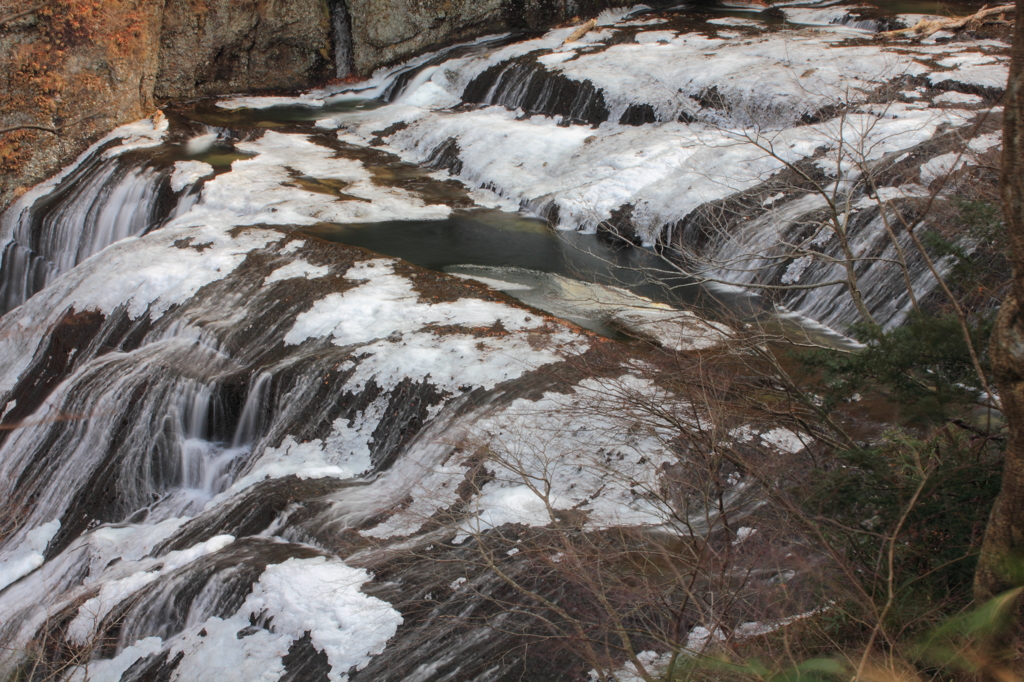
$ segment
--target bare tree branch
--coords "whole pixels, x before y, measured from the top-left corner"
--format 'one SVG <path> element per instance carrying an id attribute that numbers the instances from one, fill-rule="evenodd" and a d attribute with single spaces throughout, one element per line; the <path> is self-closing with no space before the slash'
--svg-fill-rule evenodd
<path id="1" fill-rule="evenodd" d="M 0 19 L 0 26 L 7 24 L 34 13 L 47 6 L 50 2 L 44 2 L 27 9 L 21 12 L 16 13 Z"/>
<path id="2" fill-rule="evenodd" d="M 105 114 L 106 110 L 99 110 L 66 123 L 58 126 L 47 126 L 40 124 L 22 124 L 0 128 L 0 134 L 3 134 L 20 130 L 37 130 L 53 134 L 55 135 L 66 129 Z"/>

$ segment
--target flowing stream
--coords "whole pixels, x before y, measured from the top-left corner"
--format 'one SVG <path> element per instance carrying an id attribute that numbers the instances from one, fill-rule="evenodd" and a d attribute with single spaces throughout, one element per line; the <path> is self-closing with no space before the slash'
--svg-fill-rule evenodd
<path id="1" fill-rule="evenodd" d="M 364 82 L 282 97 L 238 97 L 167 106 L 164 115 L 118 128 L 56 177 L 32 189 L 0 216 L 0 499 L 9 500 L 0 556 L 0 674 L 11 672 L 42 646 L 49 672 L 67 680 L 452 680 L 565 679 L 580 672 L 576 660 L 540 671 L 527 650 L 510 645 L 515 617 L 461 621 L 490 600 L 511 599 L 501 581 L 472 561 L 470 529 L 546 526 L 551 517 L 523 479 L 553 470 L 552 505 L 586 515 L 588 528 L 635 524 L 681 533 L 638 489 L 654 489 L 673 458 L 672 435 L 618 414 L 621 391 L 675 400 L 636 370 L 637 336 L 673 351 L 697 352 L 723 342 L 728 322 L 790 318 L 835 340 L 857 318 L 840 285 L 811 288 L 835 280 L 839 245 L 818 236 L 823 199 L 785 176 L 786 165 L 815 169 L 847 201 L 842 223 L 862 260 L 858 273 L 868 308 L 888 328 L 900 323 L 909 310 L 908 277 L 919 298 L 935 287 L 921 257 L 893 267 L 906 243 L 886 237 L 890 212 L 925 194 L 947 137 L 968 129 L 1005 83 L 1006 48 L 997 41 L 915 44 L 891 51 L 864 37 L 901 19 L 877 8 L 791 5 L 769 15 L 708 8 L 606 12 L 587 36 L 566 44 L 571 28 L 534 35 L 490 36 L 382 70 Z M 866 163 L 892 162 L 891 206 L 868 197 L 834 153 L 836 93 L 899 91 L 886 106 L 854 101 L 838 125 L 857 125 Z M 522 460 L 481 477 L 472 453 L 504 444 L 511 433 L 528 446 Z M 748 424 L 743 437 L 774 452 L 800 452 L 800 435 L 771 424 Z M 752 504 L 739 474 L 725 501 L 740 514 Z M 773 157 L 751 142 L 752 130 L 769 132 L 782 151 Z M 821 258 L 804 260 L 779 246 L 811 241 Z M 999 141 L 979 128 L 970 153 L 983 155 Z M 621 476 L 601 475 L 586 453 L 607 456 Z M 750 292 L 779 281 L 800 284 L 778 294 Z M 527 570 L 511 551 L 499 559 L 508 571 Z M 349 30 L 335 2 L 338 45 Z M 337 50 L 337 73 L 346 75 L 351 55 Z M 670 254 L 691 253 L 700 267 Z"/>

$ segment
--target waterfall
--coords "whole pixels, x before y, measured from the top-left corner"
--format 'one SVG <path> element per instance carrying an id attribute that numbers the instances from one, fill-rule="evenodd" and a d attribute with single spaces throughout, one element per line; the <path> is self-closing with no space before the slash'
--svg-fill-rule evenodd
<path id="1" fill-rule="evenodd" d="M 144 234 L 170 218 L 184 213 L 195 204 L 199 194 L 186 190 L 176 199 L 170 187 L 170 170 L 156 167 L 148 158 L 131 154 L 121 154 L 108 157 L 100 150 L 84 161 L 77 170 L 29 205 L 8 212 L 4 232 L 8 239 L 0 263 L 0 313 L 13 309 L 44 288 L 58 275 L 119 240 Z"/>
<path id="2" fill-rule="evenodd" d="M 253 379 L 230 446 L 235 449 L 244 447 L 255 442 L 262 433 L 263 426 L 270 414 L 269 399 L 273 376 L 269 373 L 263 372 L 256 375 Z"/>
<path id="3" fill-rule="evenodd" d="M 825 200 L 818 194 L 808 194 L 766 211 L 753 219 L 721 223 L 695 218 L 678 227 L 672 240 L 701 262 L 701 274 L 715 280 L 756 290 L 758 284 L 786 286 L 792 284 L 808 287 L 777 291 L 765 290 L 765 295 L 788 310 L 840 331 L 861 320 L 858 312 L 852 304 L 846 285 L 825 283 L 846 280 L 847 275 L 842 262 L 845 258 L 840 242 L 823 223 L 830 220 Z M 847 238 L 852 252 L 859 255 L 855 269 L 857 285 L 872 316 L 884 329 L 892 329 L 902 323 L 911 309 L 912 302 L 899 261 L 901 250 L 907 261 L 907 275 L 919 300 L 936 287 L 936 280 L 906 231 L 899 231 L 895 245 L 884 225 L 900 223 L 892 212 L 902 210 L 900 202 L 890 202 L 883 210 L 870 201 L 846 219 Z M 809 241 L 813 242 L 800 262 L 791 255 L 794 245 Z M 949 270 L 948 259 L 938 259 L 937 265 L 941 273 Z"/>
<path id="4" fill-rule="evenodd" d="M 463 102 L 485 105 L 500 105 L 513 110 L 520 109 L 528 113 L 562 117 L 565 122 L 584 123 L 595 126 L 607 120 L 610 114 L 602 92 L 587 81 L 572 80 L 561 75 L 548 72 L 544 66 L 528 59 L 521 59 L 498 64 L 487 69 L 468 84 L 462 95 Z"/>
<path id="5" fill-rule="evenodd" d="M 41 643 L 54 656 L 89 654 L 88 677 L 99 682 L 208 679 L 243 682 L 268 674 L 282 680 L 524 679 L 531 654 L 514 639 L 517 614 L 490 619 L 486 599 L 515 603 L 506 583 L 479 560 L 465 530 L 475 523 L 522 537 L 552 519 L 513 472 L 480 458 L 506 440 L 522 445 L 520 475 L 552 465 L 550 504 L 592 528 L 631 523 L 669 529 L 650 495 L 680 460 L 676 435 L 616 421 L 626 391 L 667 406 L 674 397 L 635 373 L 634 355 L 477 285 L 309 235 L 331 224 L 393 230 L 396 221 L 454 221 L 455 209 L 479 204 L 533 207 L 562 228 L 588 230 L 620 224 L 653 245 L 671 225 L 671 239 L 714 264 L 713 277 L 734 284 L 819 284 L 837 279 L 838 240 L 813 239 L 828 207 L 790 182 L 781 194 L 771 182 L 786 165 L 743 140 L 747 118 L 767 115 L 786 161 L 815 167 L 831 138 L 823 125 L 797 122 L 838 87 L 876 91 L 878 64 L 923 69 L 913 56 L 782 29 L 755 35 L 742 23 L 718 23 L 706 35 L 655 16 L 622 28 L 604 24 L 581 40 L 565 45 L 571 26 L 540 36 L 492 36 L 396 65 L 349 91 L 308 93 L 300 120 L 283 107 L 265 117 L 234 113 L 244 131 L 164 129 L 149 121 L 148 152 L 103 142 L 70 171 L 28 193 L 3 217 L 0 292 L 6 313 L 0 319 L 0 499 L 9 501 L 13 530 L 0 540 L 0 677 L 13 676 L 22 655 Z M 852 195 L 848 232 L 866 302 L 887 328 L 899 323 L 909 304 L 880 208 Z M 862 121 L 893 159 L 963 116 L 923 102 Z M 779 305 L 839 328 L 856 319 L 840 284 L 821 289 L 792 289 L 772 296 Z M 347 6 L 331 2 L 337 75 L 349 74 L 351 58 Z M 920 296 L 935 285 L 925 264 L 911 256 L 907 273 Z M 534 569 L 537 561 L 510 551 L 495 555 L 510 576 Z M 813 240 L 821 259 L 805 263 L 781 246 Z M 474 192 L 428 178 L 423 164 L 448 169 Z M 739 474 L 725 502 L 741 504 L 745 484 Z M 464 627 L 466 613 L 483 614 L 487 627 Z M 231 156 L 211 150 L 227 137 L 237 141 Z M 205 104 L 190 112 L 214 120 Z"/>
<path id="6" fill-rule="evenodd" d="M 90 666 L 91 679 L 146 679 L 156 674 L 192 679 L 212 663 L 201 647 L 245 647 L 245 656 L 268 665 L 296 666 L 326 656 L 343 670 L 367 664 L 370 649 L 382 647 L 402 619 L 387 603 L 357 591 L 371 575 L 342 563 L 317 521 L 294 506 L 344 490 L 370 487 L 417 446 L 418 436 L 434 423 L 460 424 L 467 405 L 495 400 L 524 374 L 561 358 L 550 348 L 585 349 L 588 342 L 573 331 L 543 326 L 536 313 L 483 299 L 417 302 L 413 283 L 394 262 L 327 242 L 291 240 L 281 228 L 253 227 L 262 198 L 271 217 L 288 201 L 301 208 L 310 196 L 287 185 L 294 176 L 273 171 L 278 150 L 323 156 L 333 153 L 285 136 L 268 136 L 264 172 L 284 189 L 255 193 L 240 231 L 210 204 L 238 196 L 238 177 L 217 176 L 183 219 L 114 243 L 79 263 L 22 303 L 19 314 L 0 317 L 0 401 L 5 407 L 0 435 L 0 496 L 24 506 L 17 531 L 0 541 L 0 670 L 30 642 L 56 638 L 80 646 L 104 639 Z M 374 643 L 360 654 L 321 643 L 301 644 L 308 632 L 286 628 L 288 585 L 271 583 L 279 572 L 301 586 L 319 571 L 333 590 L 341 582 L 354 586 L 348 603 L 374 616 L 367 622 L 321 617 L 332 628 L 363 628 Z M 92 186 L 105 195 L 132 196 L 149 166 L 133 164 L 121 172 L 102 162 L 88 165 L 58 199 L 76 196 L 75 187 Z M 358 495 L 359 513 L 345 512 L 351 523 L 371 524 L 408 492 L 385 485 L 376 496 Z M 423 205 L 417 198 L 392 191 L 387 209 L 400 216 Z M 462 321 L 507 329 L 510 337 L 479 338 L 457 326 Z M 70 213 L 103 212 L 104 202 L 53 201 Z M 405 469 L 451 452 L 453 445 L 431 445 Z M 59 611 L 67 627 L 54 631 L 49 615 Z M 335 343 L 330 329 L 349 330 L 344 343 Z M 436 335 L 432 325 L 454 323 L 453 331 Z M 224 672 L 224 679 L 250 679 L 236 670 Z M 246 178 L 256 163 L 233 170 Z M 551 335 L 551 344 L 539 342 L 529 334 Z M 274 616 L 274 633 L 258 624 Z"/>
<path id="7" fill-rule="evenodd" d="M 432 79 L 440 65 L 452 62 L 457 63 L 463 61 L 474 64 L 481 60 L 486 60 L 490 53 L 507 45 L 514 43 L 518 36 L 514 34 L 483 38 L 473 42 L 454 46 L 437 52 L 426 54 L 405 64 L 399 65 L 381 75 L 378 98 L 382 101 L 390 103 L 401 100 L 403 96 L 414 91 L 421 85 Z"/>

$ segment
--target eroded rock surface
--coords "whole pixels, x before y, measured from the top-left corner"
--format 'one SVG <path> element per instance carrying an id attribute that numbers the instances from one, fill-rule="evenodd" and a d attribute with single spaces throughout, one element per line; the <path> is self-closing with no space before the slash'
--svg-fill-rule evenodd
<path id="1" fill-rule="evenodd" d="M 155 91 L 158 98 L 184 98 L 207 94 L 267 89 L 294 89 L 333 75 L 330 57 L 332 47 L 331 24 L 327 6 L 322 0 L 206 0 L 202 2 L 187 0 L 169 0 L 164 8 L 160 52 L 160 63 Z"/>

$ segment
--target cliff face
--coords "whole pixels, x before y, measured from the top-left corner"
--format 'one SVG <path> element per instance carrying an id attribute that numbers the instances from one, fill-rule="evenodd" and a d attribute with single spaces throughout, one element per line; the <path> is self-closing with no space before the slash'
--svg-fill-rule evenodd
<path id="1" fill-rule="evenodd" d="M 350 72 L 364 77 L 377 68 L 420 53 L 491 32 L 538 29 L 568 19 L 570 14 L 592 14 L 604 7 L 628 5 L 632 0 L 379 0 L 47 0 L 0 0 L 0 101 L 0 208 L 71 160 L 110 129 L 153 112 L 158 99 L 183 99 L 245 91 L 306 88 Z"/>
<path id="2" fill-rule="evenodd" d="M 407 56 L 493 31 L 502 30 L 505 26 L 501 0 L 393 0 L 386 11 L 380 11 L 381 0 L 348 0 L 348 8 L 351 24 L 352 62 L 353 72 L 362 75 L 372 72 L 377 66 L 399 60 Z"/>
<path id="3" fill-rule="evenodd" d="M 351 25 L 352 71 L 359 75 L 367 75 L 381 65 L 393 63 L 417 54 L 493 32 L 541 29 L 567 20 L 575 15 L 590 16 L 607 7 L 619 7 L 637 4 L 632 0 L 346 0 Z"/>
<path id="4" fill-rule="evenodd" d="M 292 89 L 309 85 L 333 76 L 331 23 L 327 5 L 323 0 L 166 0 L 160 42 L 160 62 L 155 85 L 155 96 L 162 99 L 181 98 L 264 89 Z"/>
<path id="5" fill-rule="evenodd" d="M 0 3 L 0 117 L 0 171 L 0 209 L 27 187 L 41 180 L 82 151 L 87 144 L 121 123 L 143 117 L 153 110 L 152 95 L 158 68 L 159 36 L 163 3 L 152 0 L 57 0 L 29 12 L 35 0 Z"/>

